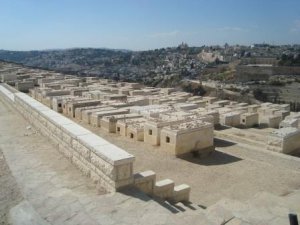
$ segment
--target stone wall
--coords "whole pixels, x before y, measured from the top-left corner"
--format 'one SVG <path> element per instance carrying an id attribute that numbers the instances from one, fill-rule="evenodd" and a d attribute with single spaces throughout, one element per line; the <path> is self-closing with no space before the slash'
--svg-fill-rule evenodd
<path id="1" fill-rule="evenodd" d="M 293 66 L 277 66 L 273 67 L 273 75 L 300 75 L 300 67 L 296 66 L 292 67 Z"/>
<path id="2" fill-rule="evenodd" d="M 237 81 L 242 82 L 252 81 L 269 80 L 269 77 L 273 75 L 273 68 L 270 66 L 247 66 L 241 65 L 236 67 L 236 77 Z"/>
<path id="3" fill-rule="evenodd" d="M 0 84 L 0 98 L 15 106 L 18 111 L 40 132 L 45 136 L 54 142 L 59 151 L 65 156 L 87 176 L 91 178 L 95 182 L 108 191 L 115 191 L 123 187 L 133 183 L 133 168 L 134 156 L 101 138 L 93 133 L 45 106 L 27 95 L 23 93 L 12 93 L 2 86 Z"/>
<path id="4" fill-rule="evenodd" d="M 15 101 L 15 97 L 13 93 L 4 87 L 5 86 L 0 85 L 0 96 L 4 99 L 11 103 L 13 103 Z"/>
<path id="5" fill-rule="evenodd" d="M 288 154 L 296 150 L 299 150 L 300 146 L 300 130 L 296 128 L 289 127 L 287 128 L 280 128 L 280 129 L 273 132 L 268 136 L 268 144 L 267 149 L 270 150 Z"/>
<path id="6" fill-rule="evenodd" d="M 193 128 L 186 130 L 181 131 L 173 130 L 169 127 L 165 127 L 161 130 L 160 139 L 160 144 L 162 148 L 174 153 L 177 156 L 195 151 L 199 152 L 200 154 L 210 152 L 214 150 L 214 143 L 213 138 L 214 136 L 213 131 L 214 129 L 212 124 L 203 124 L 201 127 Z"/>
<path id="7" fill-rule="evenodd" d="M 278 60 L 276 58 L 268 57 L 253 57 L 249 58 L 243 58 L 241 61 L 242 64 L 263 64 L 276 65 L 278 64 Z"/>
<path id="8" fill-rule="evenodd" d="M 277 75 L 300 75 L 300 67 L 279 66 L 254 66 L 240 65 L 236 67 L 236 77 L 238 81 L 243 82 L 252 81 L 269 80 L 270 76 Z"/>

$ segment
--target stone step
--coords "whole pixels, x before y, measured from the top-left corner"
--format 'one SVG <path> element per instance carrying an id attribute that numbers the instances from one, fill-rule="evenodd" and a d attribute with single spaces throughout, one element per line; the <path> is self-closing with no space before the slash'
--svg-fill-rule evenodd
<path id="1" fill-rule="evenodd" d="M 155 183 L 153 193 L 154 196 L 164 199 L 169 200 L 173 198 L 174 186 L 174 181 L 170 179 L 164 179 L 166 180 L 162 180 Z"/>
<path id="2" fill-rule="evenodd" d="M 156 182 L 156 175 L 154 171 L 149 170 L 147 171 L 141 172 L 134 174 L 134 183 L 133 181 L 134 186 L 143 192 L 151 196 L 172 202 L 173 204 L 179 202 L 189 202 L 190 193 L 191 189 L 189 185 L 185 184 L 183 184 L 175 186 L 174 181 L 167 179 Z"/>
<path id="3" fill-rule="evenodd" d="M 280 225 L 289 224 L 288 214 L 296 211 L 289 207 L 293 204 L 296 205 L 296 202 L 299 202 L 299 199 L 294 200 L 293 192 L 288 196 L 283 197 L 274 195 L 270 193 L 265 192 L 258 193 L 252 198 L 244 202 L 242 202 L 230 199 L 223 199 L 219 201 L 213 205 L 207 208 L 205 212 L 206 216 L 212 223 L 217 224 L 274 224 Z M 299 193 L 294 194 L 298 197 Z"/>
<path id="4" fill-rule="evenodd" d="M 134 185 L 143 192 L 149 195 L 153 195 L 154 185 L 156 181 L 156 175 L 154 171 L 149 170 L 147 171 L 146 171 L 134 174 Z"/>
<path id="5" fill-rule="evenodd" d="M 174 187 L 172 201 L 177 202 L 187 202 L 189 201 L 190 193 L 191 189 L 189 185 L 183 184 L 179 185 Z"/>

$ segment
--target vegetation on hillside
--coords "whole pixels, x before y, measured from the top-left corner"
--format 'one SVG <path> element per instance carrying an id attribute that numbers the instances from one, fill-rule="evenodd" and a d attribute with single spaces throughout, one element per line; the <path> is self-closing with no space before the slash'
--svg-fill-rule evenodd
<path id="1" fill-rule="evenodd" d="M 298 54 L 282 54 L 282 55 L 278 64 L 282 66 L 300 66 L 300 53 Z"/>
<path id="2" fill-rule="evenodd" d="M 191 93 L 195 96 L 202 96 L 206 94 L 206 92 L 202 85 L 200 84 L 189 82 L 183 82 L 181 86 L 183 90 L 183 91 Z"/>

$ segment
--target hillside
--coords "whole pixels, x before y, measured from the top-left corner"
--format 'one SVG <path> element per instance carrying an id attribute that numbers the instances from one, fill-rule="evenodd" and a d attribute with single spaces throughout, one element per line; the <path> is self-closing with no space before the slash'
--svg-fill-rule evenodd
<path id="1" fill-rule="evenodd" d="M 151 85 L 155 85 L 160 84 L 164 86 L 165 80 L 175 79 L 189 78 L 198 76 L 202 68 L 206 65 L 201 62 L 198 56 L 202 49 L 200 46 L 199 48 L 193 47 L 179 47 L 175 48 L 166 48 L 148 51 L 136 51 L 118 50 L 102 49 L 84 48 L 60 50 L 30 51 L 10 51 L 0 50 L 0 59 L 2 60 L 24 64 L 24 65 L 34 67 L 53 70 L 63 72 L 85 76 L 86 75 L 92 75 L 119 80 L 141 82 Z"/>

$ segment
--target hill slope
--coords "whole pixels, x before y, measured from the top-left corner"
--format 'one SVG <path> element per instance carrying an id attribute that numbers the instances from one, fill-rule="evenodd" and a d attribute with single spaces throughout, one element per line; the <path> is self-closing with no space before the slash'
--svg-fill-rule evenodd
<path id="1" fill-rule="evenodd" d="M 0 50 L 0 59 L 7 61 L 19 63 L 29 66 L 69 73 L 81 75 L 93 75 L 120 80 L 143 82 L 147 84 L 151 84 L 166 78 L 168 79 L 173 76 L 188 77 L 197 76 L 201 70 L 205 65 L 199 60 L 198 55 L 201 52 L 202 48 L 191 47 L 179 48 L 170 48 L 147 51 L 133 51 L 117 50 L 103 49 L 83 48 L 60 50 L 30 51 L 10 51 Z"/>

